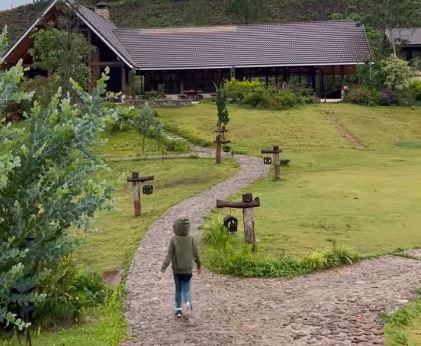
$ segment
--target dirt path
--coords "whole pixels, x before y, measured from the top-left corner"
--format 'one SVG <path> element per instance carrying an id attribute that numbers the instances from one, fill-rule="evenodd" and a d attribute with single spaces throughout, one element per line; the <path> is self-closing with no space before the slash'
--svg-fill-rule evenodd
<path id="1" fill-rule="evenodd" d="M 326 119 L 334 125 L 340 135 L 348 141 L 354 148 L 355 149 L 360 150 L 364 150 L 367 148 L 366 147 L 358 137 L 350 131 L 343 125 L 340 123 L 339 119 L 335 116 L 333 112 L 327 111 L 323 111 L 324 114 Z"/>
<path id="2" fill-rule="evenodd" d="M 349 345 L 353 344 L 370 345 L 383 343 L 383 330 L 379 314 L 403 305 L 413 297 L 415 289 L 421 286 L 421 261 L 400 257 L 386 257 L 362 262 L 356 265 L 288 280 L 284 279 L 242 279 L 218 276 L 205 271 L 202 275 L 194 277 L 193 290 L 194 315 L 191 320 L 174 320 L 173 282 L 169 271 L 161 279 L 159 271 L 172 231 L 172 222 L 176 217 L 189 216 L 196 230 L 202 223 L 204 216 L 214 207 L 216 199 L 228 196 L 267 174 L 267 169 L 259 159 L 245 156 L 235 156 L 242 167 L 237 175 L 201 194 L 186 200 L 170 209 L 153 224 L 134 257 L 127 280 L 126 317 L 132 339 L 123 345 L 172 345 L 185 344 L 208 345 L 239 344 L 262 345 Z"/>

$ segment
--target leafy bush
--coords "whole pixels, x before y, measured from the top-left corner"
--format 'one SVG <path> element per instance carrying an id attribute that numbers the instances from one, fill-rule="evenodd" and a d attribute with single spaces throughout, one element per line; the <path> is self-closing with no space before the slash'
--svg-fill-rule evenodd
<path id="1" fill-rule="evenodd" d="M 359 85 L 354 85 L 356 86 L 351 86 L 345 94 L 345 101 L 357 104 L 363 105 L 367 105 L 372 106 L 381 104 L 383 101 L 383 97 L 381 93 L 372 87 Z"/>
<path id="2" fill-rule="evenodd" d="M 416 101 L 421 102 L 421 80 L 415 80 L 411 82 L 410 82 L 408 86 L 408 89 L 411 94 L 412 92 L 412 94 Z"/>
<path id="3" fill-rule="evenodd" d="M 414 76 L 414 72 L 409 65 L 409 62 L 393 55 L 379 62 L 379 65 L 377 73 L 379 74 L 384 86 L 393 90 L 399 90 L 404 88 L 412 77 Z"/>
<path id="4" fill-rule="evenodd" d="M 44 288 L 43 284 L 62 260 L 72 252 L 77 245 L 76 240 L 70 236 L 68 230 L 72 227 L 85 230 L 90 228 L 93 215 L 97 209 L 105 206 L 111 199 L 113 190 L 103 182 L 92 179 L 92 174 L 106 166 L 91 149 L 100 139 L 100 133 L 105 127 L 104 120 L 111 112 L 102 104 L 108 76 L 104 73 L 92 95 L 85 92 L 75 82 L 72 87 L 79 96 L 79 104 L 72 104 L 70 99 L 57 92 L 45 108 L 35 103 L 23 128 L 7 127 L 0 121 L 0 138 L 3 147 L 0 156 L 0 322 L 5 323 L 4 310 L 28 321 L 25 307 L 37 308 L 47 298 L 42 292 Z M 7 106 L 7 100 L 17 101 L 29 96 L 15 87 L 21 79 L 24 72 L 19 64 L 14 70 L 0 71 L 0 111 L 4 110 L 3 105 Z"/>
<path id="5" fill-rule="evenodd" d="M 42 293 L 46 295 L 46 299 L 39 305 L 34 314 L 34 320 L 45 327 L 66 321 L 70 323 L 75 321 L 79 316 L 82 310 L 86 308 L 96 306 L 104 303 L 107 293 L 106 287 L 102 279 L 98 274 L 78 271 L 72 258 L 64 258 L 62 262 L 58 263 L 56 267 L 52 269 L 52 273 L 46 279 L 42 284 Z"/>
<path id="6" fill-rule="evenodd" d="M 231 234 L 225 229 L 221 220 L 218 216 L 208 220 L 205 226 L 205 232 L 203 240 L 205 245 L 204 256 L 205 264 L 212 270 L 221 274 L 245 277 L 290 277 L 320 270 L 353 263 L 361 258 L 357 252 L 344 246 L 338 246 L 334 243 L 331 248 L 317 251 L 301 260 L 297 260 L 287 256 L 280 256 L 277 258 L 268 258 L 256 256 L 252 253 L 250 245 L 243 242 L 240 236 Z"/>
<path id="7" fill-rule="evenodd" d="M 226 96 L 231 102 L 236 103 L 243 103 L 245 96 L 264 89 L 263 84 L 259 81 L 252 81 L 250 82 L 245 80 L 243 81 L 233 79 L 224 82 L 223 88 Z"/>
<path id="8" fill-rule="evenodd" d="M 188 143 L 188 142 L 180 140 L 168 140 L 166 143 L 165 148 L 167 151 L 179 153 L 185 153 L 190 151 L 190 147 Z"/>
<path id="9" fill-rule="evenodd" d="M 280 109 L 293 107 L 301 104 L 314 103 L 318 101 L 313 95 L 314 92 L 307 88 L 305 88 L 291 84 L 291 86 L 286 89 L 280 90 L 274 87 L 266 87 L 261 81 L 243 81 L 231 80 L 225 82 L 223 88 L 225 93 L 230 100 L 235 103 L 242 104 L 258 108 L 265 108 Z"/>

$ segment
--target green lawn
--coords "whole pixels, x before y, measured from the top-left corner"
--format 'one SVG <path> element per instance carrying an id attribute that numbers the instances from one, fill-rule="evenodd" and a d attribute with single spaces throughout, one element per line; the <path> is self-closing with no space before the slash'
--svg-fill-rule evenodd
<path id="1" fill-rule="evenodd" d="M 421 204 L 421 191 L 416 187 L 421 185 L 421 108 L 379 107 L 364 107 L 346 104 L 321 104 L 307 106 L 285 111 L 254 110 L 233 106 L 229 108 L 231 121 L 228 126 L 233 149 L 259 155 L 260 149 L 279 144 L 284 150 L 283 157 L 292 160 L 290 167 L 282 169 L 282 181 L 274 181 L 270 176 L 246 189 L 260 197 L 262 206 L 256 210 L 256 227 L 260 255 L 275 256 L 283 253 L 301 257 L 319 248 L 327 247 L 332 239 L 340 244 L 351 246 L 366 254 L 372 255 L 384 253 L 399 248 L 421 247 L 421 236 L 419 232 L 421 217 L 417 206 Z M 216 116 L 214 105 L 202 104 L 197 106 L 174 109 L 159 109 L 160 116 L 173 127 L 177 126 L 191 137 L 203 140 L 211 138 Z M 367 150 L 357 150 L 339 134 L 334 124 L 326 118 L 334 118 L 356 136 L 366 146 Z"/>
<path id="2" fill-rule="evenodd" d="M 421 298 L 420 296 L 403 308 L 396 311 L 387 318 L 387 322 L 385 326 L 385 344 L 388 346 L 398 346 L 405 345 L 412 346 L 421 345 Z"/>
<path id="3" fill-rule="evenodd" d="M 238 169 L 237 164 L 231 160 L 225 160 L 222 165 L 215 165 L 213 160 L 192 158 L 192 159 L 150 160 L 109 162 L 110 170 L 99 174 L 103 179 L 116 186 L 115 201 L 116 211 L 101 211 L 96 214 L 95 221 L 95 231 L 86 235 L 79 232 L 74 232 L 83 242 L 75 254 L 76 259 L 80 267 L 90 271 L 101 273 L 112 270 L 121 270 L 124 274 L 127 270 L 133 255 L 140 243 L 149 225 L 171 206 L 233 175 Z M 118 288 L 106 306 L 91 310 L 83 314 L 81 323 L 59 331 L 49 332 L 42 332 L 34 337 L 34 345 L 59 346 L 87 345 L 91 346 L 116 345 L 125 334 L 125 323 L 123 313 L 123 295 Z M 142 196 L 142 202 L 143 214 L 141 218 L 133 218 L 133 205 L 131 185 L 126 183 L 126 177 L 132 171 L 139 171 L 143 175 L 155 175 L 154 194 L 149 196 Z M 111 156 L 118 157 L 128 154 L 123 149 L 125 135 L 128 144 L 137 141 L 138 137 L 135 132 L 128 131 L 111 138 L 112 139 L 100 149 Z"/>

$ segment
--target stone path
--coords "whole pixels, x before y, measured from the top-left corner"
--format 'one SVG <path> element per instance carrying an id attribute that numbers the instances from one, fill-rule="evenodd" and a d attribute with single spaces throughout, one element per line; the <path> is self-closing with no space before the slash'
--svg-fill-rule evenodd
<path id="1" fill-rule="evenodd" d="M 421 260 L 392 256 L 364 261 L 355 265 L 293 279 L 243 279 L 218 276 L 208 272 L 194 276 L 193 289 L 194 313 L 192 319 L 174 320 L 173 283 L 170 270 L 163 276 L 158 273 L 172 233 L 172 221 L 183 215 L 192 219 L 195 230 L 202 224 L 204 216 L 214 207 L 216 199 L 226 197 L 267 174 L 267 169 L 259 159 L 245 156 L 235 156 L 242 168 L 237 175 L 205 192 L 189 199 L 171 208 L 151 226 L 133 260 L 127 280 L 127 297 L 125 313 L 132 339 L 123 345 L 172 345 L 185 344 L 208 345 L 238 344 L 247 345 L 349 345 L 353 344 L 370 345 L 383 343 L 383 328 L 379 314 L 403 305 L 413 297 L 416 288 L 421 287 Z"/>

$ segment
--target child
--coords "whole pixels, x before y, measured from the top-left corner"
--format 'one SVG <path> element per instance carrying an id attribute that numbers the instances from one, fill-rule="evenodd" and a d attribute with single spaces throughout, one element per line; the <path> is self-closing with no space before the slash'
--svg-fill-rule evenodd
<path id="1" fill-rule="evenodd" d="M 177 318 L 181 318 L 182 314 L 182 300 L 184 300 L 187 310 L 192 310 L 190 290 L 190 283 L 192 276 L 194 261 L 197 265 L 197 272 L 201 274 L 201 264 L 195 239 L 189 234 L 190 230 L 190 224 L 188 219 L 177 219 L 173 225 L 173 230 L 175 234 L 171 239 L 167 255 L 162 266 L 161 272 L 164 272 L 171 262 L 174 275 L 175 287 L 176 313 Z"/>

